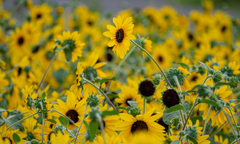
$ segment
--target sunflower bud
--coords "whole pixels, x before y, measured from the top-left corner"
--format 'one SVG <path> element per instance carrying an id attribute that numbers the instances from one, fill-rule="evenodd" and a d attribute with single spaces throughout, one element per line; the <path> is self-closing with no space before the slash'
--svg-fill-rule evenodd
<path id="1" fill-rule="evenodd" d="M 222 75 L 221 71 L 217 71 L 213 73 L 213 81 L 216 83 L 221 81 L 222 79 Z"/>
<path id="2" fill-rule="evenodd" d="M 234 89 L 235 88 L 237 88 L 239 84 L 239 80 L 235 77 L 232 77 L 229 79 L 230 87 Z"/>
<path id="3" fill-rule="evenodd" d="M 192 68 L 193 71 L 196 71 L 197 69 L 196 65 L 193 65 Z"/>
<path id="4" fill-rule="evenodd" d="M 91 106 L 89 107 L 94 107 L 98 106 L 99 102 L 99 100 L 96 94 L 91 94 L 93 95 L 89 95 L 86 101 L 87 101 L 87 104 Z"/>
<path id="5" fill-rule="evenodd" d="M 184 131 L 180 131 L 179 134 L 180 137 L 182 137 L 186 134 L 185 133 Z"/>
<path id="6" fill-rule="evenodd" d="M 163 100 L 164 105 L 168 107 L 169 108 L 175 105 L 179 104 L 179 97 L 176 91 L 172 89 L 169 89 L 165 91 L 162 98 Z"/>
<path id="7" fill-rule="evenodd" d="M 31 144 L 39 144 L 39 141 L 35 139 L 32 139 L 31 142 Z"/>
<path id="8" fill-rule="evenodd" d="M 152 77 L 153 79 L 153 81 L 154 85 L 158 85 L 160 83 L 161 79 L 161 75 L 159 74 L 157 74 Z"/>
<path id="9" fill-rule="evenodd" d="M 139 86 L 139 91 L 142 96 L 148 97 L 153 95 L 155 91 L 155 86 L 152 81 L 148 80 L 145 80 L 141 82 Z"/>
<path id="10" fill-rule="evenodd" d="M 209 74 L 214 74 L 215 70 L 213 69 L 209 69 Z"/>
<path id="11" fill-rule="evenodd" d="M 166 73 L 166 75 L 170 82 L 173 87 L 177 87 L 177 85 L 173 77 L 173 76 L 177 76 L 177 78 L 179 82 L 179 83 L 181 86 L 184 82 L 184 74 L 179 70 L 175 68 L 170 68 Z"/>
<path id="12" fill-rule="evenodd" d="M 185 133 L 186 131 L 187 135 L 191 136 L 196 139 L 198 135 L 197 128 L 196 126 L 191 126 L 193 127 L 189 126 L 190 127 L 186 128 Z"/>
<path id="13" fill-rule="evenodd" d="M 205 72 L 205 67 L 201 65 L 198 67 L 198 74 L 199 72 L 202 76 Z"/>

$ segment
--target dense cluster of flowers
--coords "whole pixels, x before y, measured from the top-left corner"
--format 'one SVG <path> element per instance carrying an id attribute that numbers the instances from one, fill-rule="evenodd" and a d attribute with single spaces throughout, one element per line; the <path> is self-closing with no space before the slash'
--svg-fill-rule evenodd
<path id="1" fill-rule="evenodd" d="M 36 5 L 30 0 L 24 0 L 24 4 L 20 1 L 19 6 L 28 11 L 27 17 L 20 20 L 15 20 L 8 11 L 4 10 L 1 3 L 0 10 L 0 144 L 27 143 L 35 144 L 39 143 L 56 144 L 80 143 L 109 144 L 140 144 L 145 143 L 149 144 L 164 143 L 174 144 L 187 143 L 201 144 L 216 143 L 239 143 L 239 112 L 238 114 L 240 95 L 240 44 L 239 33 L 240 28 L 239 21 L 220 11 L 213 11 L 213 3 L 207 0 L 203 2 L 204 12 L 191 11 L 189 16 L 183 16 L 170 7 L 155 8 L 149 7 L 139 10 L 128 9 L 120 12 L 116 17 L 110 13 L 102 13 L 89 9 L 83 5 L 78 6 L 65 17 L 64 7 L 56 5 L 51 6 L 45 3 Z"/>

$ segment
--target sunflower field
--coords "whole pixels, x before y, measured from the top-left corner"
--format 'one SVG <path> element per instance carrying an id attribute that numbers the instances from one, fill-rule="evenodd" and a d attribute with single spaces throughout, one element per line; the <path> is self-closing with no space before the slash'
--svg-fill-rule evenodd
<path id="1" fill-rule="evenodd" d="M 84 5 L 74 5 L 70 10 L 66 10 L 64 5 L 55 5 L 48 3 L 40 3 L 36 4 L 31 0 L 19 0 L 17 5 L 27 13 L 6 10 L 0 0 L 0 136 L 0 144 L 91 144 L 205 144 L 240 144 L 240 109 L 240 25 L 238 19 L 213 8 L 214 4 L 209 0 L 202 1 L 202 11 L 193 10 L 187 15 L 180 14 L 173 8 L 169 6 L 157 7 L 146 7 L 142 9 L 125 9 L 117 13 L 104 13 L 97 10 L 91 9 Z M 12 16 L 17 13 L 21 15 L 17 20 Z"/>

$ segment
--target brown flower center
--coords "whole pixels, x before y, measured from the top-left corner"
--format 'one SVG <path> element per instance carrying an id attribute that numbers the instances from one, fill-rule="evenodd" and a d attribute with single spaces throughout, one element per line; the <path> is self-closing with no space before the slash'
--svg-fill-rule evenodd
<path id="1" fill-rule="evenodd" d="M 142 95 L 148 97 L 153 95 L 155 91 L 155 87 L 153 83 L 151 81 L 147 80 L 146 80 L 142 82 L 141 83 L 139 87 L 139 90 L 141 94 Z"/>
<path id="2" fill-rule="evenodd" d="M 18 40 L 18 44 L 21 45 L 24 43 L 24 38 L 22 37 L 21 36 Z"/>
<path id="3" fill-rule="evenodd" d="M 148 131 L 148 127 L 146 123 L 143 121 L 139 120 L 135 122 L 134 122 L 131 128 L 131 133 L 133 134 L 138 131 Z"/>
<path id="4" fill-rule="evenodd" d="M 66 116 L 67 116 L 76 123 L 76 121 L 77 123 L 79 119 L 78 116 L 79 116 L 77 112 L 76 111 L 72 109 L 73 110 L 69 110 L 66 114 Z M 70 124 L 73 124 L 71 121 Z"/>
<path id="5" fill-rule="evenodd" d="M 127 100 L 126 98 L 125 104 L 128 106 L 130 106 L 128 102 L 129 101 L 133 100 L 131 99 L 133 98 L 128 98 Z"/>
<path id="6" fill-rule="evenodd" d="M 191 81 L 197 82 L 196 81 L 198 77 L 197 76 L 193 76 L 191 79 Z"/>
<path id="7" fill-rule="evenodd" d="M 4 141 L 9 140 L 10 144 L 13 144 L 12 140 L 10 138 L 6 137 L 2 137 L 3 142 Z"/>
<path id="8" fill-rule="evenodd" d="M 43 15 L 39 13 L 36 15 L 36 19 L 40 19 L 42 16 Z"/>
<path id="9" fill-rule="evenodd" d="M 121 43 L 123 41 L 124 37 L 124 33 L 123 29 L 119 29 L 116 33 L 116 39 L 118 43 Z"/>
<path id="10" fill-rule="evenodd" d="M 158 56 L 158 59 L 161 64 L 163 61 L 163 57 L 162 56 Z"/>
<path id="11" fill-rule="evenodd" d="M 163 95 L 163 102 L 165 105 L 166 106 L 169 108 L 175 105 L 179 104 L 179 97 L 176 91 L 172 89 L 169 89 L 165 91 Z"/>

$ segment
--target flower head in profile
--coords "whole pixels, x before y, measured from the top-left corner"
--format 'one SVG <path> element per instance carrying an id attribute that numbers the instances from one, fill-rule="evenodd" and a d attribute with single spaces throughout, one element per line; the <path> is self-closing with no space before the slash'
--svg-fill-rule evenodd
<path id="1" fill-rule="evenodd" d="M 115 27 L 111 25 L 107 25 L 107 29 L 108 27 L 109 31 L 104 32 L 103 35 L 108 37 L 111 39 L 108 43 L 109 48 L 110 47 L 113 47 L 113 51 L 117 53 L 118 56 L 122 59 L 123 59 L 129 49 L 130 45 L 130 41 L 128 40 L 135 39 L 135 36 L 131 34 L 133 30 L 134 24 L 130 23 L 132 22 L 132 17 L 129 17 L 125 19 L 123 17 L 119 16 L 117 18 L 113 18 L 113 23 L 114 23 L 116 27 Z"/>
<path id="2" fill-rule="evenodd" d="M 74 62 L 80 57 L 82 56 L 82 50 L 84 45 L 85 44 L 81 42 L 80 38 L 80 34 L 76 31 L 72 33 L 69 32 L 71 31 L 66 31 L 68 32 L 63 32 L 63 34 L 57 36 L 57 39 L 61 41 L 61 44 L 57 46 L 60 48 L 63 48 L 63 50 L 58 53 L 60 54 L 58 54 L 61 59 Z"/>

